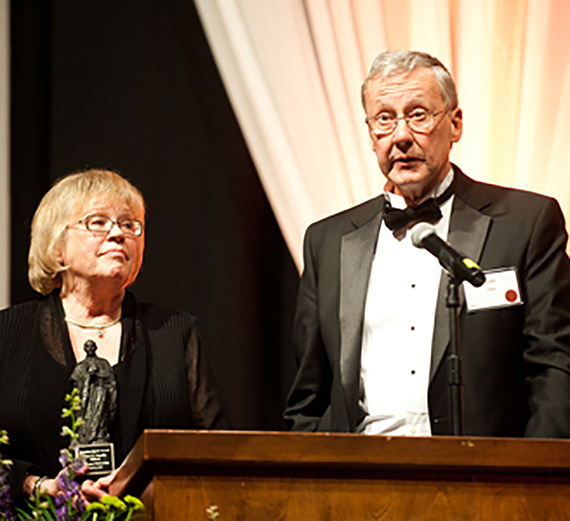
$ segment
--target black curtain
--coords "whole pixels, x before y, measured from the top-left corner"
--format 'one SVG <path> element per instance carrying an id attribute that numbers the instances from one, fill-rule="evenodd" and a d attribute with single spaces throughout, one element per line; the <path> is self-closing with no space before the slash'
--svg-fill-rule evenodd
<path id="1" fill-rule="evenodd" d="M 282 429 L 281 413 L 294 370 L 290 336 L 298 275 L 264 193 L 212 57 L 192 1 L 152 0 L 88 1 L 54 0 L 41 2 L 11 2 L 12 59 L 11 174 L 12 223 L 11 292 L 13 304 L 35 297 L 27 282 L 26 265 L 30 221 L 38 201 L 57 177 L 86 166 L 107 167 L 119 171 L 144 193 L 148 208 L 147 239 L 143 269 L 132 289 L 139 299 L 183 309 L 199 317 L 203 339 L 208 347 L 234 428 Z"/>

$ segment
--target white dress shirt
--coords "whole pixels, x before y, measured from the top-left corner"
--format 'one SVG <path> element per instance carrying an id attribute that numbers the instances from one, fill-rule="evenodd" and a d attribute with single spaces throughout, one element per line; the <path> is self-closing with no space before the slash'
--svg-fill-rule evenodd
<path id="1" fill-rule="evenodd" d="M 431 434 L 428 407 L 428 392 L 435 313 L 441 270 L 438 260 L 426 250 L 417 248 L 412 244 L 409 230 L 392 232 L 383 223 L 380 228 L 378 243 L 372 266 L 366 301 L 361 359 L 361 376 L 364 395 L 363 404 L 368 414 L 360 426 L 358 431 L 368 434 L 426 436 Z M 447 236 L 453 196 L 441 205 L 442 217 L 435 225 L 437 234 L 445 240 Z M 453 180 L 453 170 L 429 196 L 437 197 L 442 194 Z M 405 208 L 404 198 L 387 193 L 393 208 Z"/>

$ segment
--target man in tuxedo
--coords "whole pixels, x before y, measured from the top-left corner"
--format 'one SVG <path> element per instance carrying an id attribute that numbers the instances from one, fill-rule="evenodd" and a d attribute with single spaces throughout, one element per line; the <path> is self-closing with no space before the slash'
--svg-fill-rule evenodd
<path id="1" fill-rule="evenodd" d="M 464 283 L 461 292 L 460 330 L 462 335 L 464 433 L 468 435 L 558 437 L 570 436 L 570 262 L 566 254 L 567 235 L 562 213 L 556 200 L 533 193 L 486 184 L 470 179 L 448 159 L 452 146 L 461 139 L 463 122 L 453 79 L 445 67 L 429 54 L 407 51 L 387 51 L 376 58 L 362 88 L 362 99 L 373 150 L 386 181 L 383 195 L 309 226 L 304 240 L 304 271 L 301 279 L 294 329 L 294 345 L 299 366 L 283 417 L 292 430 L 356 432 L 369 434 L 412 435 L 452 434 L 446 358 L 450 347 L 450 320 L 446 300 L 449 278 L 432 254 L 411 244 L 410 228 L 419 221 L 432 222 L 438 235 L 479 265 L 486 273 L 486 283 L 478 290 Z"/>

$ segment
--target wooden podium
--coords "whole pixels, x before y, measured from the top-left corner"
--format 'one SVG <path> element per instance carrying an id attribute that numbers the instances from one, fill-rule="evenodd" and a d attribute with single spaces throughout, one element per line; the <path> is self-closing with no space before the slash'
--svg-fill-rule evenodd
<path id="1" fill-rule="evenodd" d="M 436 521 L 505 520 L 570 520 L 570 441 L 560 440 L 451 437 L 411 438 L 341 434 L 229 431 L 190 431 L 146 430 L 120 468 L 111 492 L 141 495 L 156 520 L 210 520 L 207 508 L 214 507 L 219 514 L 215 521 L 293 521 L 432 520 Z"/>

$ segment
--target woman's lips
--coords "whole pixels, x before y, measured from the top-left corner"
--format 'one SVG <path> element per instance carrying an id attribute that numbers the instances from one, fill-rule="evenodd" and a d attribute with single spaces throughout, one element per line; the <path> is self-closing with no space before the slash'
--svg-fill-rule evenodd
<path id="1" fill-rule="evenodd" d="M 120 249 L 111 249 L 113 250 L 108 250 L 101 253 L 101 256 L 120 256 L 126 259 L 127 255 L 125 251 Z"/>

